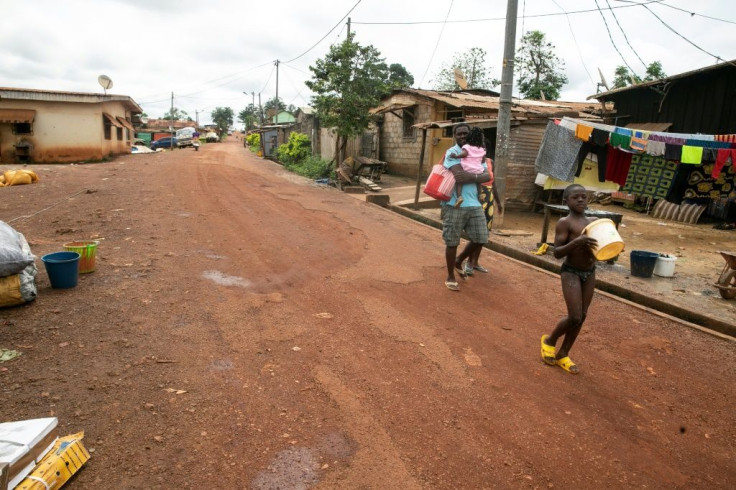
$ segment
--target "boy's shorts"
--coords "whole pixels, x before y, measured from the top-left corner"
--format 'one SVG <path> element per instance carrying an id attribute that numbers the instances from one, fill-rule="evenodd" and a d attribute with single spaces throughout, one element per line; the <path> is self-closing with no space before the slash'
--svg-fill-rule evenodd
<path id="1" fill-rule="evenodd" d="M 443 239 L 447 247 L 453 247 L 459 245 L 462 232 L 466 232 L 469 240 L 474 243 L 484 244 L 488 242 L 488 230 L 482 207 L 461 207 L 457 208 L 445 205 L 442 210 L 443 232 Z"/>

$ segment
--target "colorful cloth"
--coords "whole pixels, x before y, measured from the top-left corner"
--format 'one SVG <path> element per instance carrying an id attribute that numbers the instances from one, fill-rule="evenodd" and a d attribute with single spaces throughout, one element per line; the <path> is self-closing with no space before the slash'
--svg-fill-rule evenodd
<path id="1" fill-rule="evenodd" d="M 594 128 L 592 132 L 591 138 L 591 142 L 595 145 L 601 146 L 605 146 L 608 142 L 610 137 L 610 132 L 600 129 Z"/>
<path id="2" fill-rule="evenodd" d="M 646 153 L 653 156 L 663 156 L 665 152 L 665 143 L 660 141 L 652 141 L 650 137 L 647 143 Z"/>
<path id="3" fill-rule="evenodd" d="M 634 136 L 631 139 L 630 146 L 632 150 L 640 151 L 643 152 L 645 151 L 647 147 L 647 143 L 648 143 L 646 139 Z"/>
<path id="4" fill-rule="evenodd" d="M 608 181 L 606 182 L 599 180 L 599 163 L 588 158 L 586 158 L 581 166 L 580 176 L 575 177 L 573 183 L 582 185 L 587 191 L 609 193 L 615 192 L 620 188 L 617 183 Z M 564 182 L 549 176 L 544 183 L 543 187 L 545 190 L 556 189 L 565 189 L 571 182 Z"/>
<path id="5" fill-rule="evenodd" d="M 636 194 L 645 197 L 649 197 L 657 199 L 666 198 L 674 180 L 676 171 L 678 166 L 677 162 L 660 157 L 653 157 L 649 155 L 633 155 L 627 179 L 622 191 Z"/>
<path id="6" fill-rule="evenodd" d="M 626 183 L 632 160 L 633 154 L 621 151 L 611 147 L 608 148 L 605 176 L 605 180 L 617 183 L 619 185 L 624 186 Z"/>
<path id="7" fill-rule="evenodd" d="M 736 134 L 728 134 L 724 135 L 715 135 L 714 137 L 716 142 L 717 141 L 735 143 L 736 143 Z"/>
<path id="8" fill-rule="evenodd" d="M 718 178 L 713 178 L 712 175 L 715 164 L 711 163 L 707 163 L 699 167 L 692 167 L 688 178 L 687 185 L 683 195 L 683 199 L 696 199 L 700 198 L 717 199 L 736 199 L 736 191 L 734 188 L 734 175 L 736 171 L 733 164 L 728 167 L 727 171 L 721 172 Z"/>
<path id="9" fill-rule="evenodd" d="M 578 124 L 575 130 L 575 136 L 584 142 L 586 142 L 590 139 L 593 129 L 592 127 L 587 126 L 580 124 Z"/>
<path id="10" fill-rule="evenodd" d="M 722 169 L 730 159 L 732 166 L 736 160 L 736 150 L 732 149 L 722 149 L 717 151 L 717 154 L 713 169 L 711 173 L 711 177 L 715 179 L 719 177 Z"/>
<path id="11" fill-rule="evenodd" d="M 610 133 L 610 144 L 611 146 L 623 149 L 629 149 L 631 141 L 631 136 L 623 135 L 619 133 Z"/>
<path id="12" fill-rule="evenodd" d="M 668 160 L 673 160 L 678 161 L 681 159 L 682 151 L 682 145 L 667 143 L 665 143 L 665 147 L 664 158 Z"/>
<path id="13" fill-rule="evenodd" d="M 583 143 L 580 139 L 576 138 L 574 132 L 567 129 L 550 121 L 547 125 L 535 163 L 535 170 L 540 173 L 568 182 L 572 182 L 575 171 L 575 162 L 579 151 Z"/>
<path id="14" fill-rule="evenodd" d="M 678 145 L 682 145 L 686 143 L 686 139 L 672 136 L 667 136 L 660 134 L 651 134 L 648 141 L 660 141 L 666 143 Z"/>
<path id="15" fill-rule="evenodd" d="M 616 127 L 614 133 L 630 137 L 633 135 L 633 131 L 630 129 L 620 127 Z"/>
<path id="16" fill-rule="evenodd" d="M 689 146 L 694 146 L 706 148 L 716 148 L 714 149 L 729 148 L 731 143 L 727 142 L 713 141 L 709 140 L 695 139 L 687 139 L 685 144 Z"/>
<path id="17" fill-rule="evenodd" d="M 488 229 L 490 231 L 492 230 L 492 226 L 494 210 L 494 199 L 492 190 L 491 186 L 481 185 L 481 191 L 479 195 L 479 199 L 481 202 Z"/>
<path id="18" fill-rule="evenodd" d="M 682 148 L 682 152 L 680 161 L 684 164 L 694 164 L 699 165 L 702 161 L 703 151 L 703 147 L 683 145 Z"/>

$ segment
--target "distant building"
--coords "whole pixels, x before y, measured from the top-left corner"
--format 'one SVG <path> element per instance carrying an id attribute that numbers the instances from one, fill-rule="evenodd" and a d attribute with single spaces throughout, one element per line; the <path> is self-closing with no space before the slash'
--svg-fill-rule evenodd
<path id="1" fill-rule="evenodd" d="M 282 111 L 272 117 L 273 124 L 293 124 L 296 120 L 294 115 L 286 111 Z"/>
<path id="2" fill-rule="evenodd" d="M 0 88 L 0 163 L 29 162 L 70 162 L 90 160 L 100 160 L 111 155 L 128 153 L 134 136 L 133 122 L 143 110 L 130 96 L 106 94 L 52 91 L 16 88 Z"/>

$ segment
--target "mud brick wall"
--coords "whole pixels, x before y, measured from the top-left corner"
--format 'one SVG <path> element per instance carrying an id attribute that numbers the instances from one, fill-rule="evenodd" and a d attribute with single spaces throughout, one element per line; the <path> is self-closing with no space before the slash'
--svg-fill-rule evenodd
<path id="1" fill-rule="evenodd" d="M 403 137 L 403 120 L 392 113 L 385 113 L 384 122 L 381 128 L 380 143 L 380 155 L 379 159 L 388 163 L 388 172 L 392 174 L 415 177 L 421 152 L 422 130 L 415 130 L 413 137 Z M 431 121 L 430 115 L 431 107 L 427 105 L 417 105 L 412 108 L 415 115 L 415 122 L 422 122 Z M 425 154 L 424 168 L 428 168 L 429 155 Z M 428 140 L 426 152 L 430 152 Z M 428 139 L 430 139 L 431 132 L 428 132 Z M 403 111 L 396 111 L 399 115 Z"/>

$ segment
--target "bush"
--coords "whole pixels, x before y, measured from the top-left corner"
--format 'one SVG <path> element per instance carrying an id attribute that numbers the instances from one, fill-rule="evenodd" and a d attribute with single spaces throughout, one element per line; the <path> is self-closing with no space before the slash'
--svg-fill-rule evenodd
<path id="1" fill-rule="evenodd" d="M 249 147 L 252 152 L 257 153 L 260 149 L 260 133 L 252 133 L 246 136 L 246 141 Z"/>
<path id="2" fill-rule="evenodd" d="M 279 146 L 277 150 L 278 159 L 287 166 L 301 163 L 307 159 L 311 154 L 311 144 L 309 138 L 306 134 L 295 132 L 290 133 L 288 142 Z"/>
<path id="3" fill-rule="evenodd" d="M 285 163 L 285 167 L 289 170 L 299 175 L 313 179 L 328 177 L 330 176 L 333 170 L 331 161 L 322 159 L 319 157 L 310 155 L 300 163 L 290 164 Z"/>

